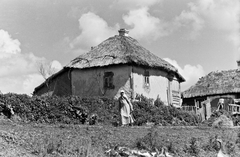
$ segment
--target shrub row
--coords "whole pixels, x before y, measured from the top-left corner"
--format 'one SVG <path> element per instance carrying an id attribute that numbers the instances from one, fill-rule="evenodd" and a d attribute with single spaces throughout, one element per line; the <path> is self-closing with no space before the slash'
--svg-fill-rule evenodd
<path id="1" fill-rule="evenodd" d="M 88 117 L 92 114 L 96 114 L 98 118 L 98 122 L 102 124 L 111 124 L 117 126 L 120 120 L 120 116 L 118 112 L 118 101 L 113 99 L 96 97 L 94 98 L 83 98 L 76 96 L 59 97 L 55 96 L 47 97 L 43 97 L 35 96 L 31 97 L 27 95 L 21 94 L 17 94 L 10 93 L 6 94 L 0 94 L 0 102 L 6 104 L 11 105 L 15 113 L 19 116 L 22 121 L 27 122 L 53 123 L 78 124 L 82 124 L 86 122 L 83 118 L 83 114 L 86 113 Z M 143 125 L 147 123 L 147 122 L 151 122 L 157 125 L 194 125 L 198 124 L 198 120 L 196 115 L 177 109 L 175 107 L 167 106 L 163 105 L 160 99 L 155 100 L 154 104 L 146 98 L 143 95 L 141 101 L 133 102 L 134 112 L 133 110 L 133 115 L 135 119 L 135 125 Z M 80 114 L 77 112 L 79 110 Z"/>
<path id="2" fill-rule="evenodd" d="M 178 109 L 172 106 L 165 106 L 162 101 L 158 98 L 153 103 L 145 97 L 141 95 L 141 101 L 135 102 L 133 102 L 134 112 L 133 110 L 133 115 L 136 119 L 135 124 L 138 125 L 142 125 L 148 123 L 146 122 L 151 122 L 155 124 L 155 125 L 170 126 L 174 125 L 177 126 L 189 125 L 193 126 L 198 124 L 199 120 L 196 114 L 189 112 L 184 111 L 180 109 Z"/>

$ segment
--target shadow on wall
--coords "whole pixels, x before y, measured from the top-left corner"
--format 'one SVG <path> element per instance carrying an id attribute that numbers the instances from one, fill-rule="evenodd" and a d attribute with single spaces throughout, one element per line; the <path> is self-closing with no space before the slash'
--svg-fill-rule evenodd
<path id="1" fill-rule="evenodd" d="M 92 69 L 76 70 L 74 71 L 72 79 L 73 79 L 73 94 L 76 95 L 83 97 L 106 96 L 105 97 L 111 98 L 118 97 L 118 93 L 121 89 L 125 90 L 127 95 L 131 97 L 131 92 L 130 93 L 128 92 L 131 91 L 130 83 L 130 74 L 129 67 L 125 67 L 121 68 L 120 66 L 119 67 L 103 68 Z M 106 75 L 106 73 L 108 73 L 111 72 L 111 75 Z"/>

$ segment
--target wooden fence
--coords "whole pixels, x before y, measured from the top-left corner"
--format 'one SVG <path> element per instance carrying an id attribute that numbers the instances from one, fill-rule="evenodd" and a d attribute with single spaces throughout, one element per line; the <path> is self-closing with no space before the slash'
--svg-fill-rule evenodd
<path id="1" fill-rule="evenodd" d="M 196 113 L 196 107 L 194 106 L 182 106 L 182 110 Z"/>

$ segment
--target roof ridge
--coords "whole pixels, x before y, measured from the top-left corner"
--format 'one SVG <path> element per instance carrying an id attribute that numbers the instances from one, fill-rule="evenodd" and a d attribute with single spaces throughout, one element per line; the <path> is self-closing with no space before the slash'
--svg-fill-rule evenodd
<path id="1" fill-rule="evenodd" d="M 233 93 L 240 92 L 240 75 L 237 73 L 240 72 L 236 69 L 229 69 L 231 70 L 213 71 L 202 77 L 197 81 L 195 85 L 193 85 L 189 88 L 183 92 L 183 97 L 186 98 L 201 96 L 212 95 L 228 93 Z"/>
<path id="2" fill-rule="evenodd" d="M 125 64 L 135 64 L 145 66 L 147 66 L 151 68 L 160 68 L 166 70 L 166 71 L 175 73 L 180 80 L 185 81 L 185 80 L 178 72 L 176 67 L 175 67 L 171 64 L 153 53 L 152 53 L 144 47 L 140 45 L 140 43 L 135 39 L 129 36 L 126 36 L 117 35 L 110 37 L 99 44 L 89 51 L 85 53 L 81 54 L 70 62 L 66 67 L 75 68 L 81 68 L 79 69 L 94 67 L 101 67 L 110 65 Z"/>

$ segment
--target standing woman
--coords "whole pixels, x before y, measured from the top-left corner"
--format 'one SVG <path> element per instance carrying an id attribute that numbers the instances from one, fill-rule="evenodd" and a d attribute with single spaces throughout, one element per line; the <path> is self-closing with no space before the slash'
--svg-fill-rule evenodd
<path id="1" fill-rule="evenodd" d="M 128 125 L 133 123 L 134 121 L 132 115 L 133 107 L 131 103 L 128 99 L 123 90 L 120 91 L 119 104 L 119 111 L 121 116 L 121 120 L 122 126 Z"/>

